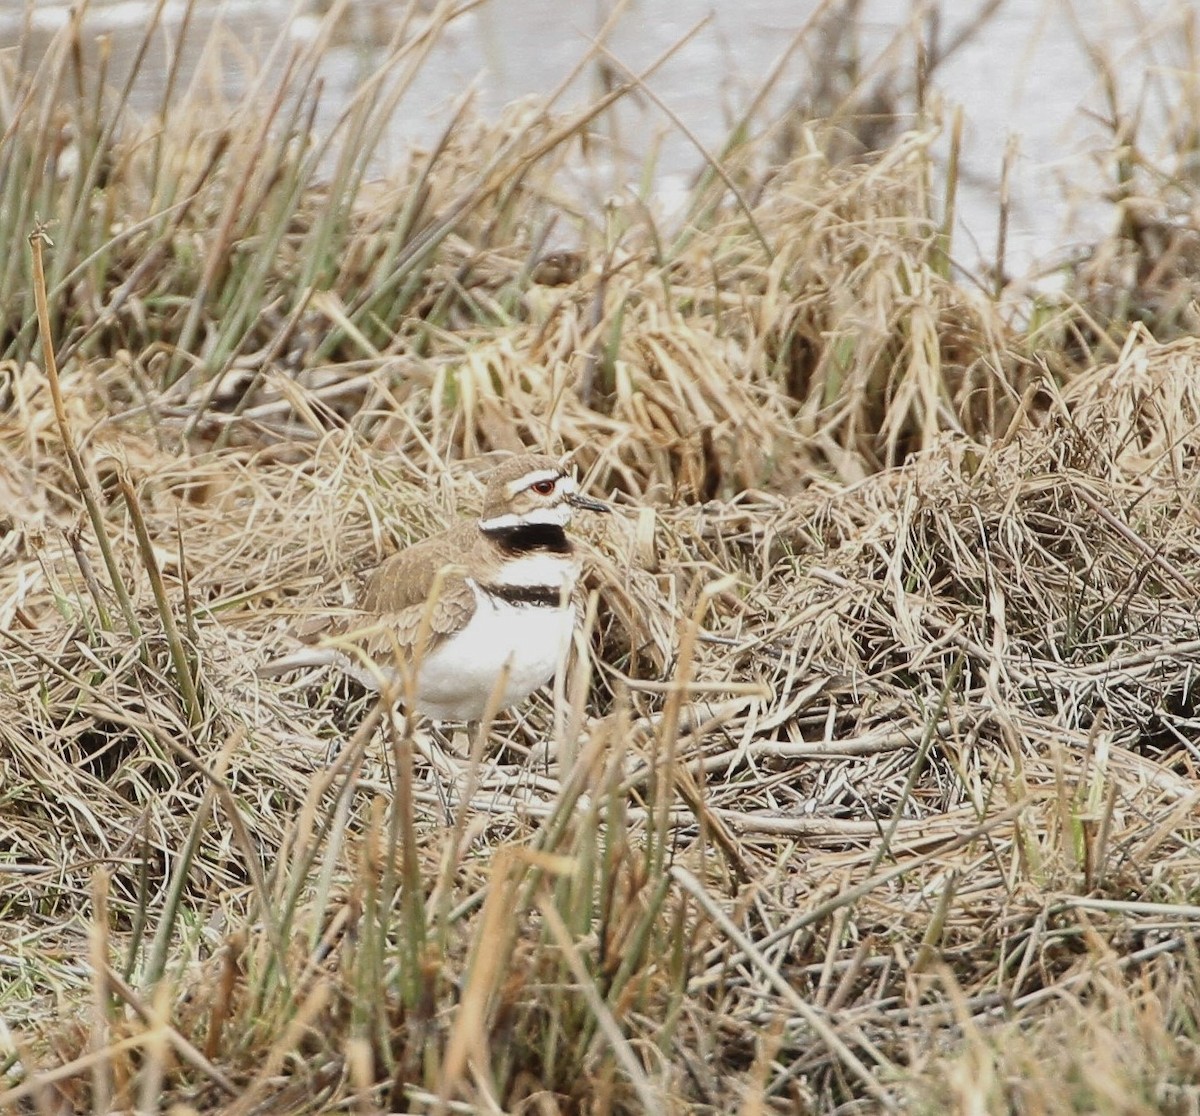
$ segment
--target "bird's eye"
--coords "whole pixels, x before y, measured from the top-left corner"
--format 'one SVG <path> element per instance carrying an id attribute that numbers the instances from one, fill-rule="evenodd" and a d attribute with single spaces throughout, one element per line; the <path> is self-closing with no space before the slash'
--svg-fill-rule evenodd
<path id="1" fill-rule="evenodd" d="M 542 496 L 547 496 L 554 492 L 555 486 L 554 480 L 542 480 L 535 483 L 530 486 L 531 490 L 535 493 Z"/>

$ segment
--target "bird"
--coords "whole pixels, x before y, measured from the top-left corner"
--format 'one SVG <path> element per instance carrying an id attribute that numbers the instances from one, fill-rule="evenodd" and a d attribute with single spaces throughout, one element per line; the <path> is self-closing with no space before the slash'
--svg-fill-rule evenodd
<path id="1" fill-rule="evenodd" d="M 309 649 L 265 665 L 258 672 L 265 677 L 304 667 L 333 664 L 370 690 L 387 692 L 436 721 L 480 721 L 491 707 L 498 711 L 516 705 L 552 679 L 566 661 L 579 613 L 572 595 L 581 572 L 581 559 L 567 529 L 576 510 L 609 513 L 610 505 L 580 493 L 566 458 L 524 452 L 506 459 L 488 474 L 481 514 L 413 544 L 387 558 L 367 575 L 356 603 L 359 614 L 348 629 L 343 625 L 333 644 Z"/>

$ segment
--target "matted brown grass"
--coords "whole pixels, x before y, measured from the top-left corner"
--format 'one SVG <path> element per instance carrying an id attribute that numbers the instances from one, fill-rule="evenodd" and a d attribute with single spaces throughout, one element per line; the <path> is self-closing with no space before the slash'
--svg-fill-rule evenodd
<path id="1" fill-rule="evenodd" d="M 322 273 L 304 239 L 330 198 L 282 160 L 254 179 L 297 187 L 244 331 L 231 325 L 216 256 L 176 254 L 170 236 L 201 237 L 228 184 L 131 253 L 128 263 L 50 289 L 57 322 L 82 322 L 60 346 L 65 413 L 132 609 L 122 615 L 22 321 L 12 323 L 0 428 L 0 1111 L 380 1112 L 1193 1111 L 1200 1098 L 1196 702 L 1200 344 L 1129 333 L 1116 362 L 1080 369 L 1061 351 L 1039 364 L 1003 306 L 952 281 L 929 187 L 928 133 L 908 133 L 873 161 L 838 167 L 815 152 L 764 172 L 753 144 L 727 155 L 748 209 L 716 190 L 674 242 L 632 203 L 619 233 L 578 218 L 580 266 L 538 266 L 554 171 L 585 125 L 534 113 L 487 132 L 461 121 L 415 179 L 346 196 L 339 269 Z M 525 446 L 574 449 L 591 491 L 613 498 L 614 516 L 577 525 L 588 560 L 588 619 L 562 703 L 544 693 L 475 737 L 394 720 L 329 672 L 264 681 L 254 674 L 314 612 L 348 607 L 363 567 L 475 507 L 488 455 Z M 420 259 L 397 225 L 417 188 L 437 235 Z M 186 113 L 162 134 L 161 163 L 195 158 Z M 208 276 L 198 318 L 170 296 Z M 152 180 L 131 154 L 122 206 Z M 460 188 L 483 163 L 506 191 Z M 158 295 L 119 285 L 144 261 Z M 227 237 L 249 259 L 254 217 Z M 165 581 L 170 624 L 153 594 L 153 573 Z"/>

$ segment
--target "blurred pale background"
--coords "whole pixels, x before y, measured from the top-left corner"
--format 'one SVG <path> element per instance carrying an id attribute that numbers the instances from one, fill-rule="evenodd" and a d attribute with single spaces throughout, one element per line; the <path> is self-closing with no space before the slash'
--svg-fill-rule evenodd
<path id="1" fill-rule="evenodd" d="M 1010 136 L 1016 139 L 1007 263 L 1016 272 L 1053 263 L 1096 237 L 1114 218 L 1100 198 L 1107 181 L 1097 158 L 1112 147 L 1100 70 L 1089 60 L 1088 45 L 1103 52 L 1118 80 L 1122 109 L 1132 114 L 1140 102 L 1151 130 L 1170 116 L 1172 91 L 1192 66 L 1187 44 L 1194 13 L 1186 0 L 1010 0 L 914 4 L 906 0 L 863 0 L 858 4 L 825 5 L 826 10 L 855 8 L 858 46 L 867 80 L 892 70 L 901 78 L 893 104 L 903 118 L 913 110 L 910 81 L 919 36 L 929 34 L 929 13 L 937 13 L 936 41 L 943 51 L 968 27 L 975 30 L 942 60 L 933 74 L 931 108 L 947 119 L 952 106 L 961 106 L 965 117 L 963 171 L 954 257 L 970 269 L 994 257 L 1001 163 Z M 691 38 L 649 79 L 652 90 L 708 146 L 714 149 L 790 41 L 815 15 L 816 0 L 632 0 L 605 39 L 610 52 L 637 72 L 698 26 Z M 407 143 L 431 139 L 466 88 L 474 87 L 478 112 L 493 117 L 513 99 L 549 93 L 585 54 L 614 5 L 598 0 L 489 0 L 450 23 L 401 106 L 379 162 L 400 158 Z M 232 30 L 221 56 L 224 92 L 233 95 L 281 35 L 300 40 L 314 33 L 324 4 L 313 0 L 198 0 L 182 50 L 197 53 L 217 16 Z M 655 191 L 660 206 L 668 211 L 702 161 L 694 146 L 649 99 L 636 97 L 622 108 L 620 142 L 628 158 L 612 171 L 613 184 L 636 180 L 644 153 L 659 145 Z M 322 74 L 327 84 L 326 121 L 373 66 L 406 5 L 384 0 L 351 0 Z M 85 19 L 89 34 L 110 35 L 118 74 L 123 50 L 132 49 L 153 5 L 143 0 L 92 0 Z M 69 17 L 67 4 L 0 0 L 0 47 L 12 54 L 26 22 L 40 43 Z M 773 111 L 810 88 L 827 44 L 814 32 L 801 41 L 768 103 Z M 158 66 L 152 61 L 135 101 L 148 109 L 159 92 L 150 86 L 176 44 L 185 4 L 173 0 L 165 7 Z M 592 64 L 559 103 L 576 105 L 598 91 L 597 67 Z"/>

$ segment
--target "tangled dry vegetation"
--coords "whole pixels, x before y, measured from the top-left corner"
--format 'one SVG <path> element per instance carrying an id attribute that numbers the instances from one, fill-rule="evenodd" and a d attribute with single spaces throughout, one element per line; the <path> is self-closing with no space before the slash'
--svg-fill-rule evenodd
<path id="1" fill-rule="evenodd" d="M 460 120 L 397 181 L 367 187 L 364 145 L 405 85 L 413 53 L 450 13 L 413 23 L 325 150 L 300 142 L 315 92 L 303 54 L 272 129 L 255 120 L 252 96 L 215 131 L 189 96 L 141 133 L 117 106 L 68 97 L 79 28 L 66 29 L 36 75 L 7 72 L 0 162 L 6 242 L 0 466 L 0 1111 L 405 1112 L 1195 1112 L 1200 1101 L 1197 796 L 1199 344 L 1163 344 L 1073 303 L 1024 326 L 1005 303 L 951 279 L 927 121 L 860 163 L 834 165 L 813 146 L 768 167 L 770 133 L 725 152 L 724 174 L 698 183 L 687 221 L 664 228 L 632 198 L 594 218 L 555 187 L 591 118 L 522 110 L 496 129 Z M 590 558 L 585 650 L 559 710 L 546 694 L 474 738 L 395 721 L 329 673 L 265 681 L 253 673 L 315 609 L 347 605 L 361 568 L 473 507 L 481 456 L 523 446 L 573 449 L 593 492 L 612 495 L 618 514 L 581 529 Z M 34 213 L 51 218 L 47 287 L 64 404 L 56 416 L 36 327 L 30 234 Z M 1118 358 L 1097 366 L 1085 349 L 1099 337 Z M 550 251 L 555 222 L 579 241 Z"/>

